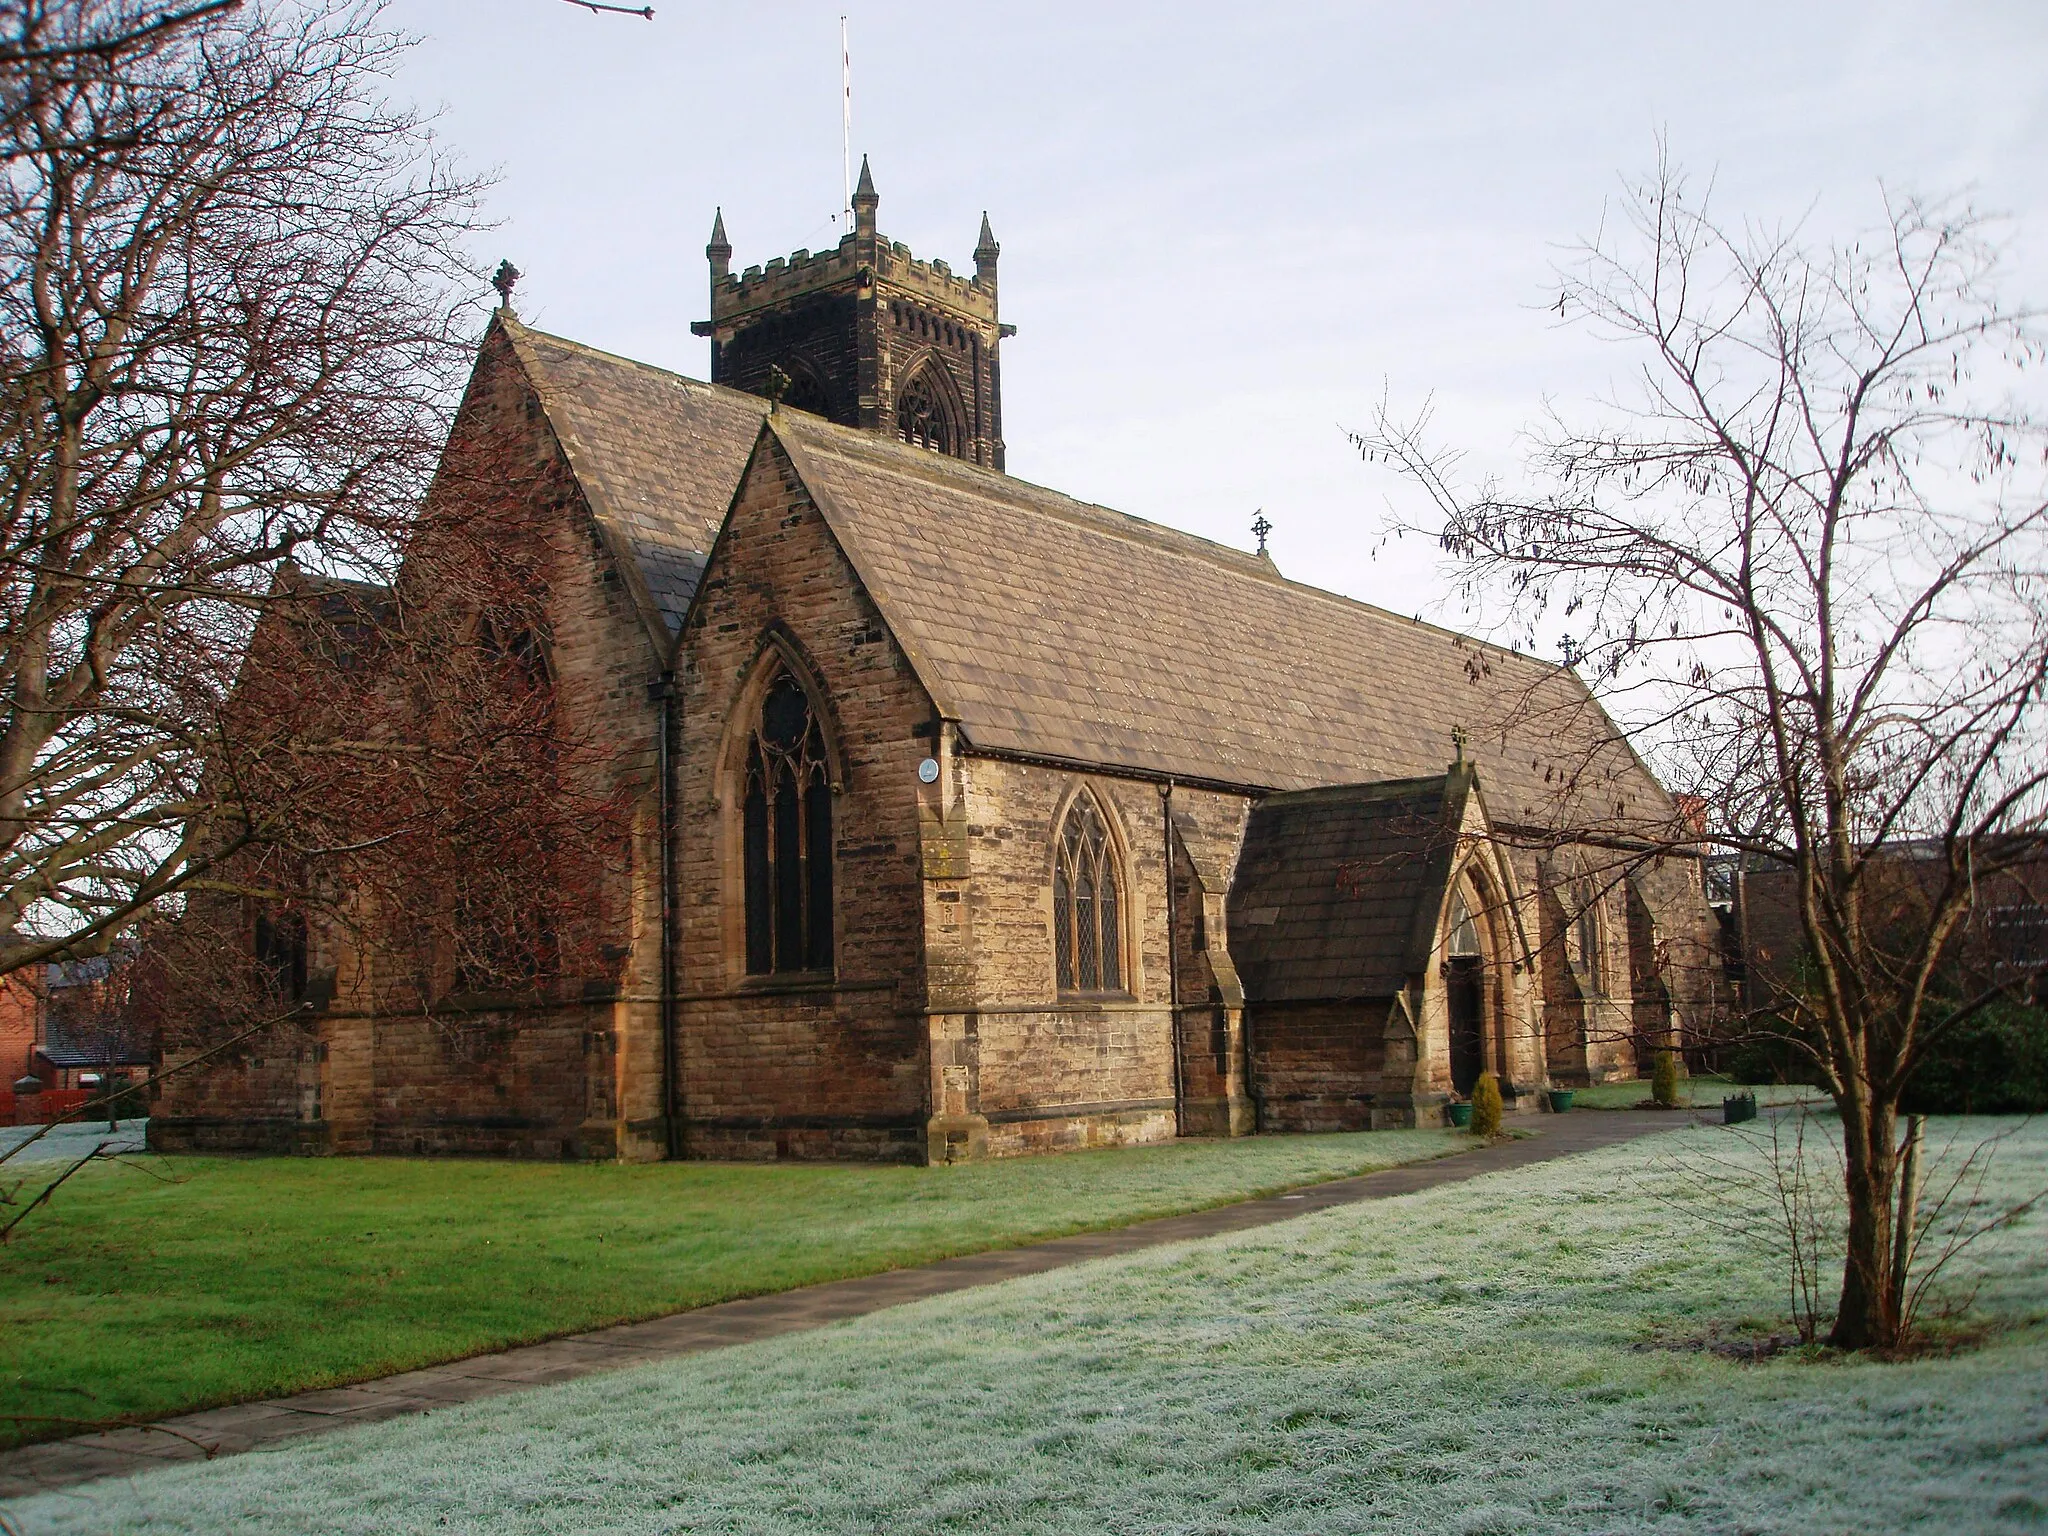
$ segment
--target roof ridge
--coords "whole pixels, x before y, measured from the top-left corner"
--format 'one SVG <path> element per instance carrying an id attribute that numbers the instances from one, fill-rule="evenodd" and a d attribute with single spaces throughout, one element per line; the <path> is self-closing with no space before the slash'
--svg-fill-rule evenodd
<path id="1" fill-rule="evenodd" d="M 1410 627 L 1418 627 L 1505 658 L 1528 663 L 1547 671 L 1571 674 L 1568 667 L 1414 615 L 1405 615 L 1372 603 L 1285 576 L 1271 559 L 1237 549 L 1207 537 L 1097 503 L 1003 472 L 897 442 L 804 413 L 800 430 L 820 433 L 828 444 L 842 443 L 902 468 L 906 473 L 935 472 L 940 476 L 980 476 L 1013 493 L 1019 491 L 1044 499 L 1048 513 L 1075 519 L 1108 534 L 1176 548 L 1194 558 L 1205 559 L 1297 594 L 1322 599 Z"/>
<path id="2" fill-rule="evenodd" d="M 516 330 L 515 340 L 536 340 L 557 345 L 590 358 L 624 366 L 681 385 L 742 401 L 766 415 L 768 404 L 762 397 L 724 385 L 695 378 L 687 374 L 595 347 L 555 333 L 540 331 L 513 319 L 506 323 L 508 334 Z"/>
<path id="3" fill-rule="evenodd" d="M 1379 605 L 1285 576 L 1274 562 L 1206 537 L 1081 498 L 999 470 L 904 445 L 864 429 L 847 427 L 811 413 L 792 411 L 800 431 L 823 433 L 825 440 L 868 451 L 911 472 L 922 470 L 987 480 L 999 486 L 1044 498 L 1055 515 L 1079 515 L 1103 532 L 1182 547 L 1188 555 L 1228 564 L 1231 569 L 1292 591 L 1436 633 L 1505 658 L 1527 662 L 1544 670 L 1576 676 L 1565 666 L 1415 615 L 1401 614 Z M 760 397 L 532 328 L 514 318 L 500 317 L 511 333 L 560 345 L 573 351 L 687 386 L 763 405 Z M 764 410 L 786 424 L 792 418 Z"/>
<path id="4" fill-rule="evenodd" d="M 1262 799 L 1261 804 L 1285 805 L 1357 797 L 1375 799 L 1394 799 L 1403 794 L 1433 788 L 1440 791 L 1446 788 L 1450 777 L 1448 773 L 1429 775 L 1361 781 L 1355 783 L 1315 786 L 1303 789 L 1274 791 Z"/>

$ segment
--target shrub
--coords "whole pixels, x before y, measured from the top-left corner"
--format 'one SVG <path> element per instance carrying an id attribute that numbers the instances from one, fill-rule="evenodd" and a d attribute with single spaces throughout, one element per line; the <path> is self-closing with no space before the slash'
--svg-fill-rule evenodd
<path id="1" fill-rule="evenodd" d="M 1996 1005 L 1941 1036 L 1915 1070 L 1902 1099 L 1901 1108 L 1910 1113 L 2037 1113 L 2048 1109 L 2048 1010 L 2015 1002 Z"/>
<path id="2" fill-rule="evenodd" d="M 1488 1071 L 1479 1077 L 1472 1094 L 1472 1112 L 1470 1128 L 1474 1135 L 1490 1138 L 1500 1135 L 1503 1111 L 1503 1101 L 1496 1075 Z"/>
<path id="3" fill-rule="evenodd" d="M 1678 1103 L 1678 1092 L 1679 1080 L 1676 1056 L 1671 1050 L 1661 1050 L 1656 1055 L 1652 1081 L 1652 1100 L 1659 1107 L 1676 1107 Z"/>

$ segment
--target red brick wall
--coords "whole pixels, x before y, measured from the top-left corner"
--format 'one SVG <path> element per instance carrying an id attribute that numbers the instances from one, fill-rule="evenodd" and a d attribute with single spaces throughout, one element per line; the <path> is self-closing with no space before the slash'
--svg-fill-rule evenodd
<path id="1" fill-rule="evenodd" d="M 0 977 L 0 1091 L 10 1090 L 15 1079 L 35 1072 L 34 1051 L 38 1041 L 39 1002 L 36 990 L 25 973 Z"/>

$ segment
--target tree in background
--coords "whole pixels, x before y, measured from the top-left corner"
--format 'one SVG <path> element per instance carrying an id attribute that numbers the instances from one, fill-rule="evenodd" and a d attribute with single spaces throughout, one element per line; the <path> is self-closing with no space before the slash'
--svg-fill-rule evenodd
<path id="1" fill-rule="evenodd" d="M 1900 1099 L 1932 1046 L 2029 981 L 2016 967 L 1959 994 L 1940 986 L 1980 887 L 2039 867 L 2048 761 L 2041 700 L 2048 671 L 2048 435 L 2026 396 L 2044 352 L 2041 316 L 2002 302 L 1994 231 L 1965 208 L 1913 200 L 1889 203 L 1885 223 L 1856 242 L 1812 246 L 1798 233 L 1724 224 L 1663 164 L 1626 196 L 1621 217 L 1560 273 L 1559 314 L 1626 349 L 1634 387 L 1577 421 L 1555 414 L 1532 434 L 1528 488 L 1460 484 L 1457 458 L 1428 442 L 1428 422 L 1381 416 L 1357 442 L 1427 493 L 1433 526 L 1474 598 L 1506 603 L 1526 644 L 1547 624 L 1564 626 L 1564 656 L 1602 696 L 1632 742 L 1705 817 L 1671 840 L 1718 850 L 1754 870 L 1782 872 L 1800 948 L 1802 982 L 1772 999 L 1839 1109 L 1845 1143 L 1846 1259 L 1830 1342 L 1853 1349 L 1897 1344 L 1908 1321 L 1896 1215 Z"/>
<path id="2" fill-rule="evenodd" d="M 518 434 L 486 433 L 443 451 L 473 352 L 474 298 L 485 286 L 461 247 L 478 228 L 480 183 L 451 166 L 416 117 L 383 97 L 407 41 L 381 28 L 378 4 L 27 4 L 0 7 L 0 484 L 0 974 L 142 938 L 127 1023 L 161 1039 L 164 1078 L 240 1053 L 288 1055 L 311 1039 L 338 951 L 381 979 L 374 1005 L 434 1008 L 450 991 L 527 996 L 616 973 L 607 879 L 631 879 L 616 756 L 563 701 L 551 654 L 550 592 L 562 561 L 591 557 L 530 484 L 543 470 Z"/>
<path id="3" fill-rule="evenodd" d="M 0 695 L 0 973 L 48 958 L 96 953 L 138 915 L 249 849 L 318 854 L 325 832 L 306 826 L 300 772 L 283 770 L 305 710 L 256 712 L 249 640 L 264 616 L 305 603 L 304 585 L 279 579 L 289 561 L 335 576 L 385 582 L 401 553 L 467 359 L 466 302 L 481 288 L 459 245 L 478 225 L 479 183 L 451 166 L 414 115 L 387 105 L 382 92 L 405 43 L 379 26 L 376 7 L 343 3 L 151 6 L 127 0 L 17 0 L 0 37 Z"/>

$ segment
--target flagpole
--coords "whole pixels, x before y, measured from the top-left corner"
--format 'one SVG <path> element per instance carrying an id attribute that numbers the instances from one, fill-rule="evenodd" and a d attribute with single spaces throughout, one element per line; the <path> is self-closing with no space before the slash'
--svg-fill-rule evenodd
<path id="1" fill-rule="evenodd" d="M 843 14 L 840 19 L 842 66 L 842 161 L 843 209 L 847 222 L 844 227 L 851 229 L 851 198 L 852 183 L 850 164 L 851 122 L 851 71 L 847 29 L 847 17 Z"/>

